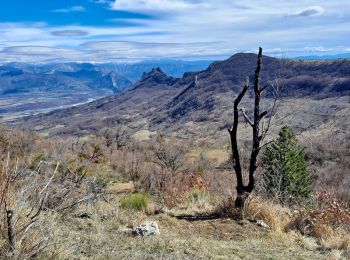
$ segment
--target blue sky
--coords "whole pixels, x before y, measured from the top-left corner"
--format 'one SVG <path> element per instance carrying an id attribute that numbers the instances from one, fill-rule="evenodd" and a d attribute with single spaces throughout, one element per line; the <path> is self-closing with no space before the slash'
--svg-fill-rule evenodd
<path id="1" fill-rule="evenodd" d="M 261 0 L 74 0 L 34 0 L 28 1 L 10 0 L 0 2 L 0 63 L 16 61 L 39 63 L 37 62 L 85 61 L 92 62 L 130 62 L 159 59 L 183 59 L 190 60 L 213 59 L 224 59 L 239 51 L 254 52 L 261 45 L 267 54 L 282 57 L 288 57 L 316 55 L 332 55 L 350 52 L 350 1 L 340 0 L 327 1 L 301 0 L 289 1 Z"/>

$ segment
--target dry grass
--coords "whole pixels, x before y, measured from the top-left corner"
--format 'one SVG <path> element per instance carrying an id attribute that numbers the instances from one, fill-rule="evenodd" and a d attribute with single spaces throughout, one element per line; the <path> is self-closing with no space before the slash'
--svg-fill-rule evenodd
<path id="1" fill-rule="evenodd" d="M 350 234 L 344 230 L 340 229 L 335 229 L 329 226 L 325 225 L 318 225 L 314 228 L 315 232 L 315 237 L 319 239 L 320 245 L 324 248 L 328 249 L 327 248 L 339 250 L 348 251 L 350 250 Z"/>
<path id="2" fill-rule="evenodd" d="M 271 257 L 275 259 L 326 259 L 326 256 L 314 250 L 305 250 L 299 243 L 296 235 L 283 233 L 269 232 L 252 224 L 239 225 L 233 220 L 225 219 L 210 221 L 189 222 L 177 220 L 166 215 L 162 215 L 155 217 L 149 217 L 143 213 L 120 209 L 102 201 L 91 204 L 83 205 L 76 209 L 77 212 L 88 212 L 92 217 L 88 219 L 75 218 L 71 214 L 63 218 L 56 214 L 49 214 L 44 217 L 48 220 L 43 223 L 43 229 L 48 228 L 52 235 L 53 240 L 48 249 L 40 255 L 41 259 L 53 258 L 58 259 L 183 259 L 271 259 Z M 146 220 L 155 220 L 159 224 L 161 235 L 147 238 L 134 237 L 126 230 L 145 221 Z"/>
<path id="3" fill-rule="evenodd" d="M 258 196 L 252 196 L 250 197 L 243 210 L 243 217 L 245 218 L 264 221 L 272 230 L 277 231 L 284 231 L 287 226 L 291 220 L 291 214 L 289 209 L 285 208 L 278 204 L 276 204 L 270 201 L 265 200 Z"/>
<path id="4" fill-rule="evenodd" d="M 33 149 L 31 145 L 32 141 L 20 148 L 18 154 L 30 154 L 30 161 L 46 160 L 61 163 L 60 172 L 51 183 L 47 206 L 38 219 L 23 236 L 17 238 L 18 258 L 23 259 L 36 252 L 39 259 L 243 259 L 338 259 L 349 256 L 350 237 L 340 226 L 335 228 L 330 225 L 315 225 L 311 233 L 307 233 L 307 215 L 292 215 L 288 209 L 252 194 L 243 211 L 243 217 L 250 220 L 263 220 L 270 228 L 259 227 L 254 221 L 238 221 L 224 218 L 215 220 L 190 222 L 173 218 L 166 214 L 154 215 L 155 210 L 165 206 L 164 199 L 168 198 L 172 202 L 170 214 L 179 215 L 204 215 L 217 212 L 223 200 L 231 195 L 234 184 L 232 172 L 226 173 L 214 168 L 216 158 L 224 156 L 214 149 L 211 153 L 203 154 L 189 163 L 185 160 L 181 169 L 172 173 L 160 171 L 152 161 L 153 155 L 148 143 L 139 144 L 113 151 L 110 156 L 107 152 L 97 163 L 87 159 L 80 159 L 76 156 L 82 147 L 79 142 L 71 146 L 64 142 L 45 140 L 38 138 Z M 20 196 L 29 193 L 19 191 L 26 188 L 34 193 L 34 185 L 39 192 L 52 176 L 52 167 L 42 167 L 37 175 L 37 185 L 27 180 L 23 185 L 17 185 L 20 189 L 14 191 L 13 205 L 16 213 L 15 221 L 17 229 L 27 221 L 25 217 L 37 203 L 32 196 L 24 199 Z M 123 199 L 135 191 L 151 194 L 152 201 L 140 211 L 120 206 Z M 155 220 L 159 224 L 161 236 L 143 238 L 131 236 L 130 229 L 148 220 Z M 60 201 L 58 196 L 65 186 L 74 184 L 74 178 L 68 178 L 70 174 L 78 172 L 82 165 L 86 171 L 87 178 L 71 198 Z M 90 196 L 93 191 L 95 197 L 60 213 L 56 205 L 63 207 L 80 198 Z M 2 226 L 3 230 L 0 240 L 0 248 L 6 248 L 6 226 Z M 33 247 L 47 241 L 48 245 L 39 251 Z M 340 211 L 335 210 L 329 219 L 335 218 Z M 5 251 L 0 251 L 0 258 L 4 258 Z M 23 140 L 19 139 L 18 144 L 24 144 Z M 29 139 L 23 133 L 24 140 Z M 103 189 L 95 188 L 102 185 Z M 230 202 L 227 206 L 232 208 Z"/>
<path id="5" fill-rule="evenodd" d="M 133 182 L 129 182 L 125 183 L 112 183 L 107 185 L 107 187 L 106 191 L 109 193 L 115 194 L 122 193 L 130 193 L 134 192 L 135 188 Z"/>
<path id="6" fill-rule="evenodd" d="M 157 132 L 156 131 L 152 132 L 148 130 L 141 130 L 137 132 L 133 135 L 133 138 L 137 141 L 147 141 L 151 139 L 151 137 L 157 135 Z"/>
<path id="7" fill-rule="evenodd" d="M 229 156 L 228 152 L 224 149 L 219 149 L 211 148 L 207 147 L 209 148 L 200 148 L 192 149 L 188 152 L 187 157 L 193 159 L 191 160 L 195 160 L 201 156 L 208 159 L 209 160 L 216 166 L 217 166 L 224 162 L 228 160 Z"/>
<path id="8" fill-rule="evenodd" d="M 183 202 L 179 204 L 175 207 L 167 211 L 174 215 L 191 215 L 195 216 L 200 215 L 208 215 L 217 212 L 218 207 L 220 203 L 220 199 L 216 196 L 205 189 L 192 189 L 185 194 L 185 198 Z"/>

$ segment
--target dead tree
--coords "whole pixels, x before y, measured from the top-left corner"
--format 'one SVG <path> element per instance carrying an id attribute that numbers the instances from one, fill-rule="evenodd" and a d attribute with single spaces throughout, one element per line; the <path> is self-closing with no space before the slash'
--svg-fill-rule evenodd
<path id="1" fill-rule="evenodd" d="M 266 128 L 267 129 L 260 129 L 260 124 L 268 112 L 266 111 L 260 113 L 260 106 L 261 94 L 269 85 L 260 88 L 260 74 L 262 67 L 262 48 L 260 47 L 259 49 L 257 65 L 255 72 L 254 83 L 254 116 L 252 121 L 244 110 L 238 107 L 242 99 L 249 88 L 249 79 L 247 76 L 245 85 L 243 89 L 234 101 L 234 121 L 231 129 L 228 129 L 231 141 L 232 159 L 237 182 L 237 197 L 235 203 L 235 207 L 242 208 L 244 205 L 245 198 L 254 190 L 255 182 L 254 174 L 257 168 L 257 158 L 262 147 L 261 144 L 267 133 L 271 122 L 271 115 Z M 243 171 L 238 146 L 237 135 L 239 120 L 239 112 L 241 112 L 244 118 L 252 128 L 252 148 L 250 156 L 249 171 L 249 181 L 247 185 L 244 185 L 243 176 Z M 275 97 L 271 114 L 275 108 L 276 100 L 276 95 Z"/>
<path id="2" fill-rule="evenodd" d="M 15 249 L 14 231 L 13 226 L 13 210 L 11 209 L 9 209 L 6 211 L 7 215 L 7 226 L 8 236 L 8 240 L 10 247 L 10 249 L 14 255 Z"/>

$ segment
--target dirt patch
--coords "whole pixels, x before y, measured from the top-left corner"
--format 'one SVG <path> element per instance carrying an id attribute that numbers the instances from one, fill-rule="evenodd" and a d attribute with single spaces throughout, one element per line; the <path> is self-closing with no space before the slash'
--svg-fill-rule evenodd
<path id="1" fill-rule="evenodd" d="M 216 220 L 197 221 L 193 222 L 189 222 L 185 220 L 177 220 L 168 225 L 165 223 L 167 229 L 171 230 L 179 234 L 180 237 L 187 239 L 206 238 L 204 239 L 224 240 L 228 241 L 231 240 L 243 240 L 251 238 L 251 236 L 257 237 L 265 236 L 268 232 L 267 230 L 259 227 L 252 223 L 246 223 L 242 225 L 237 223 L 237 221 L 230 219 L 214 219 Z"/>

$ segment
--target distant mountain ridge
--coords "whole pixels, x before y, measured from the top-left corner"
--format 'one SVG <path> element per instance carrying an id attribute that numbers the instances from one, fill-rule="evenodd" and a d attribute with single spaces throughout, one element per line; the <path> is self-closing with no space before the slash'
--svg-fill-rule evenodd
<path id="1" fill-rule="evenodd" d="M 126 124 L 135 129 L 149 128 L 155 130 L 159 129 L 172 131 L 191 122 L 197 124 L 202 124 L 210 122 L 217 122 L 216 128 L 224 127 L 230 120 L 232 104 L 234 97 L 241 89 L 247 75 L 252 81 L 256 63 L 256 54 L 239 53 L 222 62 L 213 62 L 206 70 L 185 73 L 182 78 L 175 78 L 168 76 L 159 68 L 154 68 L 148 73 L 144 73 L 141 79 L 130 88 L 122 92 L 90 103 L 37 116 L 26 119 L 31 124 L 35 125 L 39 129 L 48 129 L 56 125 L 65 125 L 61 128 L 56 130 L 52 133 L 65 134 L 81 133 L 93 131 L 107 125 Z M 350 60 L 320 61 L 312 61 L 281 59 L 263 56 L 263 70 L 261 76 L 261 84 L 274 83 L 277 78 L 281 89 L 280 93 L 281 97 L 292 100 L 319 100 L 350 96 Z M 332 104 L 328 103 L 324 108 L 327 114 Z"/>
<path id="2" fill-rule="evenodd" d="M 209 62 L 205 61 L 201 62 L 182 61 L 158 61 L 155 63 L 147 62 L 143 63 L 127 64 L 107 64 L 73 63 L 34 64 L 16 63 L 11 63 L 0 65 L 0 116 L 4 117 L 6 121 L 20 116 L 49 111 L 55 109 L 78 104 L 93 100 L 119 92 L 129 87 L 141 77 L 143 73 L 154 67 L 159 67 L 176 75 L 181 75 L 189 70 L 200 70 L 206 68 Z"/>

